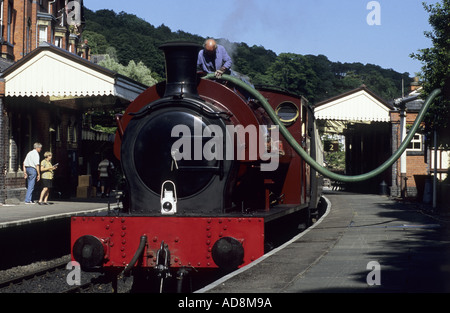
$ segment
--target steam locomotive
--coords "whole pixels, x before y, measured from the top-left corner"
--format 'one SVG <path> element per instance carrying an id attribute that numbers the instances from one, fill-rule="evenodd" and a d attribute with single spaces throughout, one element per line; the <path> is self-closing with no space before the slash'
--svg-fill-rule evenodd
<path id="1" fill-rule="evenodd" d="M 183 276 L 189 270 L 223 269 L 229 271 L 246 265 L 257 259 L 277 243 L 279 236 L 302 223 L 309 222 L 317 207 L 321 193 L 321 177 L 294 152 L 257 100 L 234 84 L 220 79 L 201 79 L 196 67 L 199 45 L 185 42 L 173 42 L 162 45 L 166 64 L 166 81 L 147 89 L 130 104 L 123 115 L 117 117 L 118 128 L 114 146 L 114 154 L 121 162 L 126 184 L 123 209 L 113 214 L 76 217 L 71 218 L 71 235 L 72 257 L 85 270 L 106 271 L 115 275 L 122 273 L 138 276 L 154 276 L 162 280 L 174 275 Z M 269 87 L 256 88 L 270 103 L 280 120 L 294 137 L 313 158 L 322 160 L 321 147 L 311 108 L 303 97 Z"/>

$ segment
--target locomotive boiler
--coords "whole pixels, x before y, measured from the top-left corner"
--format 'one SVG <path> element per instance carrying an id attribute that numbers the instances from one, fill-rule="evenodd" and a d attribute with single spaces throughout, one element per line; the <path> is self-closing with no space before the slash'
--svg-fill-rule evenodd
<path id="1" fill-rule="evenodd" d="M 124 208 L 113 214 L 73 217 L 71 223 L 72 256 L 84 269 L 107 271 L 115 275 L 122 273 L 157 277 L 163 279 L 177 274 L 181 276 L 189 269 L 202 270 L 219 269 L 232 270 L 250 263 L 276 244 L 280 234 L 291 235 L 290 231 L 297 228 L 300 223 L 308 223 L 318 203 L 321 187 L 319 175 L 294 151 L 258 101 L 243 89 L 229 81 L 202 79 L 196 69 L 197 57 L 200 46 L 194 43 L 176 42 L 162 45 L 166 64 L 166 81 L 149 88 L 135 99 L 117 120 L 118 126 L 114 147 L 115 156 L 120 160 L 126 181 Z M 321 159 L 321 152 L 311 108 L 303 97 L 271 88 L 258 88 L 259 92 L 270 104 L 297 143 L 314 159 Z"/>

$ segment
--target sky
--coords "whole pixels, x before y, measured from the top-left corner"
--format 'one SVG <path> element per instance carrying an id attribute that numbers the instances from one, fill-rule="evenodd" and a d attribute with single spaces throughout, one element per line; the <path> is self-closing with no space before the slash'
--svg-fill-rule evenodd
<path id="1" fill-rule="evenodd" d="M 324 55 L 333 62 L 356 62 L 373 64 L 402 73 L 407 72 L 412 76 L 421 71 L 422 63 L 409 57 L 410 54 L 431 46 L 431 41 L 424 36 L 424 31 L 432 30 L 427 20 L 429 16 L 422 5 L 423 1 L 430 5 L 441 1 L 434 0 L 246 0 L 111 0 L 107 1 L 93 0 L 84 0 L 84 4 L 89 10 L 109 9 L 118 13 L 122 11 L 138 16 L 156 27 L 163 24 L 173 31 L 180 30 L 205 37 L 224 38 L 232 42 L 244 42 L 250 46 L 257 45 L 273 51 L 277 54 L 288 52 L 305 55 Z"/>

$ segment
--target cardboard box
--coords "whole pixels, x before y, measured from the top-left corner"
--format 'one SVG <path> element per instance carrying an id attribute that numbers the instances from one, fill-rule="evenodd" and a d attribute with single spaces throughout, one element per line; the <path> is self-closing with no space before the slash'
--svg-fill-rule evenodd
<path id="1" fill-rule="evenodd" d="M 91 186 L 92 184 L 92 179 L 91 175 L 80 175 L 78 179 L 78 187 L 82 187 Z"/>
<path id="2" fill-rule="evenodd" d="M 77 187 L 77 192 L 76 197 L 79 198 L 88 198 L 95 197 L 96 195 L 96 188 L 91 186 L 80 186 L 82 187 Z"/>

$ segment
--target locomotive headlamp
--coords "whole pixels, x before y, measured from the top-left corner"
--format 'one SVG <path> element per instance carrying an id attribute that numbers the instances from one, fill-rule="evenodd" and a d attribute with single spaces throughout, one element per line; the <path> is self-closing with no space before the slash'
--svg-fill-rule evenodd
<path id="1" fill-rule="evenodd" d="M 177 208 L 176 203 L 177 203 L 176 190 L 175 184 L 172 181 L 168 180 L 169 181 L 165 181 L 162 185 L 161 192 L 161 214 L 174 214 L 177 212 Z M 170 185 L 172 185 L 173 190 L 167 189 L 165 187 Z"/>
<path id="2" fill-rule="evenodd" d="M 163 212 L 167 212 L 171 211 L 173 207 L 172 202 L 173 201 L 166 201 L 165 203 L 164 201 L 162 208 Z M 172 197 L 172 194 L 169 196 Z"/>

